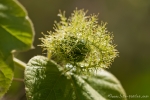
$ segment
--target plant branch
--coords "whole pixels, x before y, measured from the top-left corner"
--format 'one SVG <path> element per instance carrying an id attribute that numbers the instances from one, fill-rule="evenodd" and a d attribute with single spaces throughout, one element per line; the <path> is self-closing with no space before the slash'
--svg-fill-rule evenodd
<path id="1" fill-rule="evenodd" d="M 27 63 L 25 63 L 20 60 L 16 58 L 13 58 L 14 63 L 15 65 L 23 70 L 25 70 L 26 64 Z"/>

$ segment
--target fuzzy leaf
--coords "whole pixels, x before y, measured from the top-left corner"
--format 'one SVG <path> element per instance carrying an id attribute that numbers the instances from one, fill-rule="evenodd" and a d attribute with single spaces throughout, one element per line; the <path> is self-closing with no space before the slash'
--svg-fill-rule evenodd
<path id="1" fill-rule="evenodd" d="M 55 63 L 53 61 L 49 61 L 46 57 L 40 56 L 35 56 L 37 57 L 33 57 L 28 63 L 25 72 L 25 85 L 26 95 L 28 100 L 70 100 L 72 93 L 70 81 L 63 75 L 61 73 L 58 68 L 59 66 Z"/>
<path id="2" fill-rule="evenodd" d="M 85 76 L 72 75 L 72 79 L 74 83 L 76 98 L 76 100 L 126 100 L 125 95 L 126 97 L 126 94 L 120 83 L 113 75 L 106 71 L 102 70 L 98 72 L 97 72 L 92 76 L 89 77 Z"/>
<path id="3" fill-rule="evenodd" d="M 17 1 L 18 0 L 0 0 L 0 99 L 6 93 L 10 86 L 13 78 L 14 72 L 13 73 L 14 66 L 13 62 L 12 51 L 17 50 L 21 51 L 22 50 L 27 50 L 32 47 L 33 29 L 32 24 L 29 19 L 25 10 Z"/>
<path id="4" fill-rule="evenodd" d="M 113 75 L 106 71 L 101 71 L 96 73 L 96 74 L 86 77 L 88 76 L 84 76 L 72 74 L 71 79 L 73 81 L 71 81 L 64 76 L 59 69 L 61 67 L 52 61 L 50 61 L 46 58 L 41 56 L 36 56 L 31 59 L 28 64 L 25 71 L 25 79 L 26 93 L 28 100 L 115 100 L 126 100 L 126 98 L 123 98 L 126 96 L 125 92 L 122 87 L 120 83 Z M 114 96 L 118 96 L 119 97 L 114 97 Z"/>

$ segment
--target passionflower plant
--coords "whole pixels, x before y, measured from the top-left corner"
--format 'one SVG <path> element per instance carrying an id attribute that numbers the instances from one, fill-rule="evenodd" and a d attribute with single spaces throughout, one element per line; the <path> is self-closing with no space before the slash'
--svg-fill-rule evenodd
<path id="1" fill-rule="evenodd" d="M 71 17 L 67 18 L 65 16 L 65 12 L 61 13 L 61 12 L 57 15 L 60 17 L 61 21 L 59 22 L 55 22 L 54 27 L 54 32 L 50 31 L 49 33 L 48 31 L 48 35 L 44 35 L 44 38 L 41 38 L 42 44 L 40 45 L 44 48 L 43 49 L 48 51 L 49 58 L 50 57 L 59 59 L 59 60 L 65 69 L 67 64 L 71 65 L 75 70 L 76 71 L 88 71 L 95 70 L 103 68 L 108 68 L 111 64 L 114 59 L 118 54 L 118 51 L 114 48 L 117 46 L 113 44 L 113 35 L 109 32 L 108 31 L 106 27 L 106 23 L 102 22 L 100 23 L 102 24 L 98 24 L 98 15 L 93 14 L 88 16 L 86 15 L 87 11 L 82 10 L 78 10 L 76 9 L 71 15 Z"/>

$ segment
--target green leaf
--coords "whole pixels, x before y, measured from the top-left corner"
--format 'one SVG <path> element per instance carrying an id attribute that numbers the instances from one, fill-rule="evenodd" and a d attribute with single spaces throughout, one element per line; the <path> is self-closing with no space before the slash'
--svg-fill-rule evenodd
<path id="1" fill-rule="evenodd" d="M 15 0 L 0 0 L 0 38 L 1 36 L 0 43 L 0 49 L 2 53 L 7 54 L 11 52 L 13 50 L 26 50 L 31 48 L 32 46 L 33 30 L 32 25 L 30 21 L 24 8 Z"/>
<path id="2" fill-rule="evenodd" d="M 9 56 L 4 59 L 3 60 L 0 54 L 0 98 L 5 94 L 11 84 L 13 76 L 13 64 L 12 55 L 10 54 Z"/>
<path id="3" fill-rule="evenodd" d="M 58 68 L 61 68 L 57 64 L 52 61 L 50 61 L 45 57 L 41 56 L 37 56 L 35 57 L 34 57 L 29 61 L 25 70 L 25 85 L 26 95 L 28 100 L 72 100 L 69 98 L 72 98 L 72 92 L 73 92 L 71 87 L 71 83 L 69 79 L 68 79 L 62 74 L 61 73 Z"/>
<path id="4" fill-rule="evenodd" d="M 75 88 L 76 100 L 126 100 L 125 95 L 126 97 L 126 94 L 119 81 L 110 73 L 106 71 L 102 70 L 98 72 L 97 72 L 90 76 L 86 76 L 72 75 L 72 77 L 73 83 Z"/>
<path id="5" fill-rule="evenodd" d="M 60 69 L 61 67 L 54 62 L 53 61 L 49 61 L 46 57 L 40 56 L 36 56 L 31 59 L 27 65 L 25 72 L 25 79 L 26 93 L 28 100 L 126 100 L 125 95 L 126 97 L 126 94 L 122 87 L 120 83 L 113 75 L 106 71 L 102 70 L 90 76 L 86 76 L 71 74 L 71 76 L 69 77 L 63 75 Z"/>
<path id="6" fill-rule="evenodd" d="M 10 86 L 13 78 L 14 72 L 13 73 L 14 66 L 13 61 L 12 52 L 17 50 L 21 51 L 22 50 L 27 50 L 32 47 L 32 39 L 34 34 L 33 33 L 33 29 L 32 24 L 29 19 L 25 10 L 17 1 L 18 0 L 0 0 L 0 99 L 6 93 Z"/>

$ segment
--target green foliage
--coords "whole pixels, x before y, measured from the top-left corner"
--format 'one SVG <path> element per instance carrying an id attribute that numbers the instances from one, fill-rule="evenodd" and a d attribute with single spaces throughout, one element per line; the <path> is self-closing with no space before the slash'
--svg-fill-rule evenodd
<path id="1" fill-rule="evenodd" d="M 33 34 L 31 34 L 33 31 L 32 26 L 28 17 L 26 14 L 26 12 L 21 5 L 17 2 L 13 0 L 14 1 L 6 0 L 1 0 L 0 5 L 0 33 L 1 31 L 0 37 L 4 37 L 0 39 L 0 46 L 1 52 L 7 54 L 7 53 L 12 51 L 13 50 L 26 50 L 31 48 L 32 42 Z M 10 45 L 10 43 L 13 45 Z M 8 46 L 5 45 L 8 45 Z"/>
<path id="2" fill-rule="evenodd" d="M 0 54 L 0 98 L 6 93 L 9 88 L 9 87 L 11 84 L 14 73 L 13 72 L 14 65 L 13 64 L 12 55 L 10 54 L 9 56 L 5 57 L 5 60 Z"/>
<path id="3" fill-rule="evenodd" d="M 16 0 L 0 0 L 0 39 L 1 37 L 0 42 L 0 98 L 6 93 L 10 86 L 13 78 L 14 73 L 13 72 L 14 67 L 13 60 L 12 52 L 14 52 L 14 50 L 19 50 L 19 51 L 23 50 L 27 50 L 32 47 L 33 29 L 30 21 L 25 10 L 24 9 Z"/>
<path id="4" fill-rule="evenodd" d="M 26 92 L 28 100 L 71 100 L 69 99 L 68 99 L 70 95 L 71 90 L 70 86 L 71 88 L 70 80 L 67 80 L 67 76 L 66 78 L 59 70 L 58 67 L 61 67 L 55 63 L 56 62 L 50 61 L 45 57 L 41 56 L 35 56 L 37 57 L 33 57 L 28 63 L 25 72 L 25 78 Z"/>
<path id="5" fill-rule="evenodd" d="M 97 15 L 85 16 L 87 14 L 82 10 L 75 10 L 71 17 L 68 19 L 62 14 L 58 14 L 61 18 L 61 23 L 56 23 L 55 32 L 50 32 L 50 35 L 46 36 L 41 39 L 43 43 L 42 46 L 47 49 L 49 54 L 53 53 L 63 61 L 58 64 L 57 60 L 53 61 L 53 60 L 46 57 L 40 56 L 33 57 L 28 63 L 27 66 L 19 60 L 13 57 L 13 52 L 18 51 L 27 50 L 32 47 L 33 31 L 32 23 L 30 21 L 25 10 L 17 1 L 13 0 L 0 0 L 0 56 L 0 99 L 6 93 L 10 86 L 14 75 L 14 62 L 16 67 L 17 66 L 25 67 L 25 85 L 26 95 L 28 100 L 104 100 L 113 99 L 107 95 L 120 95 L 125 96 L 125 93 L 120 83 L 113 75 L 106 71 L 89 71 L 92 68 L 104 68 L 108 67 L 117 55 L 117 51 L 112 43 L 112 37 L 105 27 L 106 24 L 97 25 Z M 83 74 L 79 74 L 77 68 L 74 69 L 75 66 L 80 68 L 84 68 L 88 70 L 90 74 L 91 75 Z M 120 100 L 126 100 L 126 98 L 117 98 Z M 84 73 L 85 70 L 79 70 Z"/>
<path id="6" fill-rule="evenodd" d="M 120 95 L 124 96 L 126 95 L 120 83 L 113 75 L 108 72 L 103 70 L 92 74 L 91 76 L 82 75 L 78 75 L 74 73 L 65 73 L 61 70 L 61 66 L 60 66 L 53 61 L 52 60 L 48 60 L 48 58 L 41 56 L 34 56 L 28 63 L 25 72 L 25 79 L 26 91 L 28 100 L 106 100 L 110 99 L 108 100 L 114 99 L 108 96 L 111 95 L 120 96 Z M 118 98 L 118 100 L 126 100 L 126 98 Z"/>
<path id="7" fill-rule="evenodd" d="M 80 75 L 72 75 L 72 79 L 74 84 L 75 90 L 75 92 L 77 96 L 77 100 L 114 100 L 112 99 L 119 100 L 126 100 L 126 97 L 125 99 L 126 94 L 122 87 L 120 83 L 113 75 L 108 72 L 104 70 L 100 70 L 102 71 L 99 71 L 91 74 L 94 74 L 90 76 Z M 118 96 L 123 96 L 120 98 L 113 98 L 109 95 Z"/>

